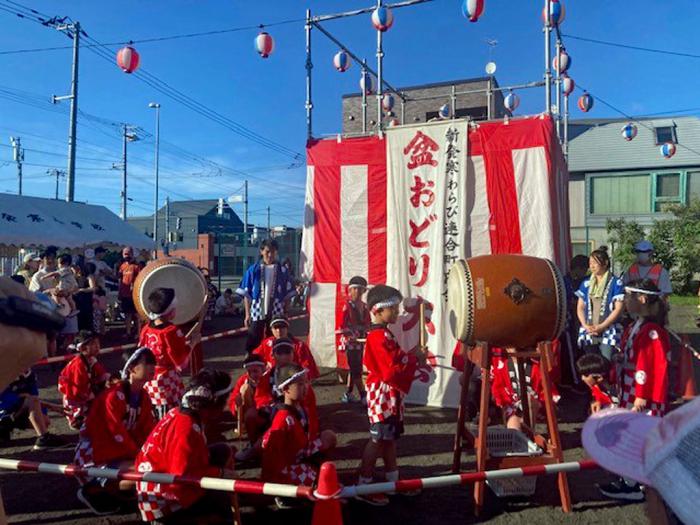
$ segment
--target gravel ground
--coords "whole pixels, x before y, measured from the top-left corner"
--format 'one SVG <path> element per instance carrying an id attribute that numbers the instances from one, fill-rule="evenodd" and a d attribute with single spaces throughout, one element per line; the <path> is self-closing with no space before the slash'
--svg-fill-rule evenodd
<path id="1" fill-rule="evenodd" d="M 568 475 L 575 512 L 566 516 L 558 507 L 558 496 L 554 477 L 539 477 L 535 496 L 518 500 L 499 499 L 489 493 L 485 512 L 478 520 L 473 517 L 470 486 L 426 491 L 413 499 L 397 496 L 389 507 L 377 508 L 353 501 L 344 505 L 345 523 L 371 525 L 487 522 L 496 524 L 529 523 L 547 524 L 552 523 L 583 524 L 593 523 L 638 524 L 647 522 L 642 503 L 624 505 L 602 499 L 594 484 L 608 481 L 609 475 L 601 471 L 589 471 Z M 141 524 L 135 511 L 102 518 L 93 517 L 79 502 L 75 495 L 78 486 L 73 479 L 52 475 L 8 472 L 0 472 L 0 486 L 10 523 L 23 524 Z M 409 406 L 406 411 L 406 433 L 399 442 L 399 461 L 402 477 L 420 477 L 449 473 L 452 459 L 451 451 L 456 418 L 456 410 Z M 315 385 L 322 428 L 331 428 L 339 434 L 339 445 L 334 457 L 343 483 L 353 483 L 358 460 L 368 435 L 365 413 L 359 405 L 346 405 L 338 402 L 343 390 L 332 373 L 320 379 Z M 567 461 L 583 458 L 579 432 L 586 408 L 584 398 L 565 393 L 560 405 L 560 429 Z M 243 523 L 247 525 L 277 523 L 310 523 L 310 510 L 275 511 L 269 501 L 241 497 Z M 34 439 L 30 431 L 16 432 L 10 444 L 0 451 L 1 457 L 68 464 L 72 459 L 72 450 L 31 451 Z M 228 370 L 236 377 L 240 374 L 244 350 L 242 337 L 207 342 L 205 349 L 207 366 Z M 59 367 L 38 369 L 42 399 L 59 402 L 55 386 Z M 52 414 L 52 431 L 73 442 L 77 437 L 68 427 L 64 419 Z M 240 325 L 240 320 L 216 319 L 204 333 L 212 333 Z M 103 360 L 111 370 L 121 365 L 120 355 L 112 355 Z M 292 333 L 303 334 L 307 329 L 305 319 L 292 323 Z M 257 470 L 243 470 L 242 474 L 249 479 L 257 475 Z M 474 457 L 464 455 L 466 469 Z M 696 345 L 700 342 L 695 334 Z"/>

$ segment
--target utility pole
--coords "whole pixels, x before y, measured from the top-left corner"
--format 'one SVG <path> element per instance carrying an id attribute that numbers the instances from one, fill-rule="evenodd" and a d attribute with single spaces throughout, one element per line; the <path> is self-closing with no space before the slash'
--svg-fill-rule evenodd
<path id="1" fill-rule="evenodd" d="M 244 182 L 244 203 L 243 237 L 243 257 L 242 261 L 243 265 L 243 272 L 245 272 L 247 268 L 247 253 L 249 245 L 248 228 L 248 182 L 246 179 Z"/>
<path id="2" fill-rule="evenodd" d="M 13 147 L 13 159 L 16 163 L 17 167 L 18 181 L 18 195 L 22 195 L 22 163 L 24 159 L 24 151 L 21 147 L 21 137 L 10 137 L 10 141 Z"/>
<path id="3" fill-rule="evenodd" d="M 270 211 L 270 206 L 268 206 L 267 209 L 267 237 L 270 238 L 272 237 L 271 230 Z"/>
<path id="4" fill-rule="evenodd" d="M 169 257 L 170 237 L 170 205 L 169 196 L 166 196 L 165 205 L 165 227 L 166 239 L 164 249 L 164 254 Z"/>
<path id="5" fill-rule="evenodd" d="M 45 25 L 49 25 L 62 32 L 73 40 L 73 58 L 72 67 L 71 90 L 70 95 L 62 96 L 53 96 L 52 101 L 54 104 L 62 100 L 70 99 L 69 141 L 68 148 L 67 182 L 66 199 L 69 203 L 74 200 L 75 186 L 75 170 L 77 130 L 78 94 L 79 52 L 81 29 L 79 22 L 64 23 L 61 21 L 53 20 L 46 23 Z"/>
<path id="6" fill-rule="evenodd" d="M 120 216 L 122 220 L 126 221 L 127 215 L 127 203 L 128 199 L 127 190 L 127 143 L 139 140 L 139 138 L 136 132 L 138 128 L 127 124 L 122 124 L 123 140 L 122 163 L 112 163 L 112 169 L 118 169 L 122 170 L 122 188 L 120 194 L 121 205 Z"/>
<path id="7" fill-rule="evenodd" d="M 53 169 L 47 170 L 47 175 L 48 174 L 55 177 L 55 199 L 58 200 L 59 196 L 59 178 L 65 176 L 67 172 L 54 168 Z"/>
<path id="8" fill-rule="evenodd" d="M 158 247 L 158 202 L 159 180 L 159 140 L 160 118 L 160 109 L 161 105 L 159 103 L 151 102 L 148 107 L 156 110 L 156 122 L 155 145 L 155 167 L 154 165 L 155 177 L 154 204 L 154 223 L 153 227 L 154 243 L 154 259 L 157 259 Z"/>

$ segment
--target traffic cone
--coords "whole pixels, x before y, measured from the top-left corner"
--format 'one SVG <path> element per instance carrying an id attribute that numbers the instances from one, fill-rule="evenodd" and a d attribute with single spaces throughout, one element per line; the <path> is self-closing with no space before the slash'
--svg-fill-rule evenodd
<path id="1" fill-rule="evenodd" d="M 697 394 L 692 358 L 690 349 L 686 347 L 689 346 L 689 339 L 687 335 L 683 335 L 681 341 L 682 341 L 680 358 L 679 361 L 679 384 L 678 393 L 685 400 L 694 398 Z"/>
<path id="2" fill-rule="evenodd" d="M 341 493 L 341 488 L 338 479 L 335 465 L 331 462 L 324 462 L 321 466 L 319 474 L 319 480 L 317 488 L 313 494 L 316 499 L 313 512 L 312 521 L 312 525 L 342 525 L 343 521 L 340 500 L 336 497 Z"/>

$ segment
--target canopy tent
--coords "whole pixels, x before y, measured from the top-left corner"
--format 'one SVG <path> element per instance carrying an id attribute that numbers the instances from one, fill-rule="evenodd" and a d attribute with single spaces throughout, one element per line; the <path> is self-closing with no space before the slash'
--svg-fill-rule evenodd
<path id="1" fill-rule="evenodd" d="M 153 244 L 152 240 L 103 206 L 93 205 L 83 203 L 7 194 L 0 194 L 0 245 L 24 247 L 53 245 L 63 248 L 78 248 L 102 244 L 109 245 L 130 246 L 136 249 L 149 249 Z"/>

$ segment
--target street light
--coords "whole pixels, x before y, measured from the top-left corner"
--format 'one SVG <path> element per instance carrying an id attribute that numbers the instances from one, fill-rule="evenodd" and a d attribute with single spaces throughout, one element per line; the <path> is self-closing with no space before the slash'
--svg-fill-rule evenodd
<path id="1" fill-rule="evenodd" d="M 155 180 L 154 203 L 154 224 L 153 228 L 154 244 L 154 259 L 157 259 L 158 249 L 158 213 L 159 191 L 159 137 L 160 115 L 160 109 L 161 105 L 159 103 L 151 102 L 148 107 L 156 110 L 156 122 L 155 145 Z"/>

